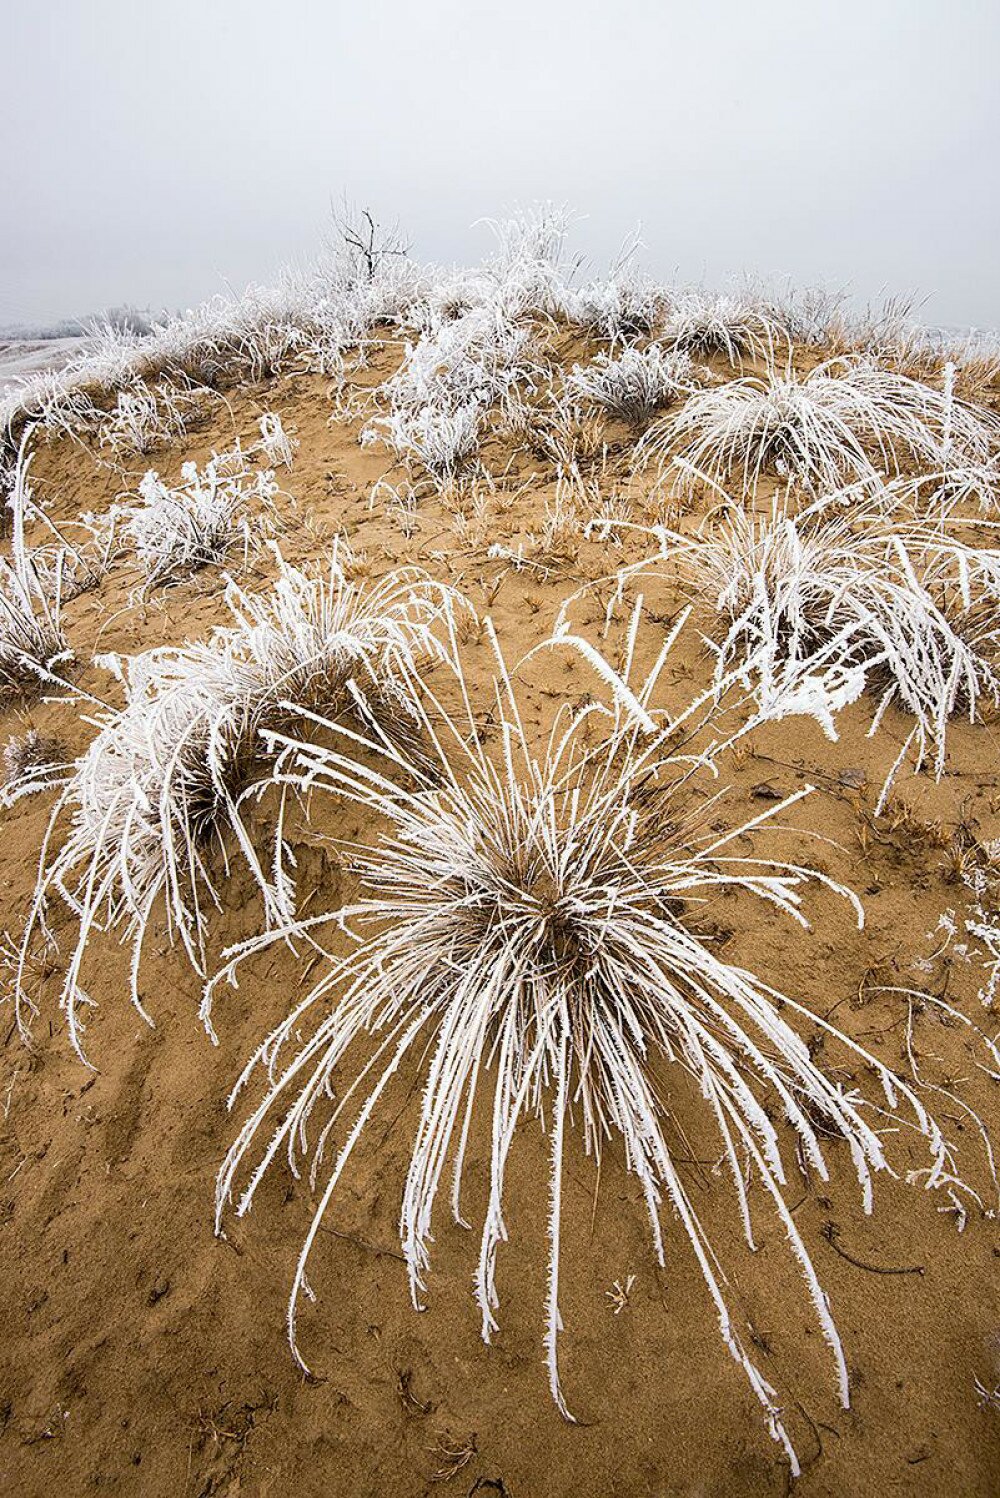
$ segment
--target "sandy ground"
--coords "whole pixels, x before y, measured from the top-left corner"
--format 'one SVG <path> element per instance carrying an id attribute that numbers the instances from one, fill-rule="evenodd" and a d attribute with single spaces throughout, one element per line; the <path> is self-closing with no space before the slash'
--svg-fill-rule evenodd
<path id="1" fill-rule="evenodd" d="M 565 1423 L 548 1398 L 541 1345 L 547 1173 L 545 1137 L 533 1123 L 516 1140 L 499 1277 L 501 1333 L 485 1347 L 471 1291 L 477 1239 L 438 1215 L 427 1313 L 411 1309 L 396 1234 L 400 1186 L 418 1098 L 404 1072 L 366 1151 L 329 1214 L 310 1277 L 317 1299 L 300 1316 L 300 1338 L 318 1377 L 307 1383 L 290 1359 L 283 1321 L 291 1271 L 311 1213 L 308 1184 L 276 1169 L 251 1213 L 222 1242 L 212 1235 L 213 1177 L 235 1127 L 224 1100 L 242 1061 L 301 992 L 301 964 L 279 948 L 250 963 L 238 991 L 219 995 L 216 1048 L 197 1023 L 198 983 L 160 924 L 150 942 L 141 990 L 156 1027 L 148 1029 L 128 1002 L 126 953 L 104 940 L 88 956 L 90 1073 L 72 1055 L 57 1006 L 59 972 L 38 971 L 34 1049 L 23 1047 L 7 1010 L 0 1087 L 0 1489 L 11 1494 L 288 1495 L 488 1495 L 492 1498 L 599 1498 L 643 1494 L 935 1495 L 983 1498 L 1000 1490 L 1000 1415 L 978 1405 L 973 1380 L 1000 1381 L 996 1224 L 975 1213 L 961 1235 L 939 1199 L 904 1181 L 924 1157 L 903 1137 L 895 1153 L 900 1179 L 878 1182 L 875 1216 L 865 1218 L 844 1146 L 833 1145 L 831 1182 L 791 1180 L 787 1196 L 829 1295 L 851 1365 L 852 1409 L 838 1407 L 830 1361 L 779 1225 L 761 1209 L 758 1254 L 745 1252 L 715 1143 L 684 1080 L 663 1073 L 688 1183 L 754 1329 L 757 1354 L 780 1394 L 804 1470 L 795 1483 L 722 1339 L 685 1237 L 667 1222 L 665 1270 L 655 1266 L 640 1188 L 612 1145 L 598 1177 L 575 1136 L 567 1147 L 561 1357 L 564 1391 L 579 1424 Z M 904 776 L 885 816 L 872 817 L 877 790 L 908 728 L 898 714 L 870 741 L 871 703 L 847 713 L 837 745 L 801 720 L 769 729 L 724 767 L 730 791 L 718 814 L 730 826 L 809 781 L 819 789 L 788 815 L 789 831 L 754 837 L 753 850 L 811 863 L 859 891 L 868 917 L 860 933 L 845 902 L 817 889 L 808 932 L 744 896 L 721 898 L 696 917 L 726 952 L 905 1070 L 908 1002 L 877 987 L 924 985 L 975 1016 L 980 971 L 936 952 L 940 913 L 968 908 L 952 850 L 968 831 L 981 843 L 1000 836 L 1000 765 L 996 726 L 955 725 L 945 777 Z M 240 434 L 249 444 L 261 409 L 276 409 L 299 437 L 282 546 L 290 561 L 316 556 L 343 530 L 373 576 L 411 560 L 462 586 L 492 618 L 512 660 L 547 634 L 565 595 L 629 555 L 596 541 L 521 573 L 486 555 L 489 539 L 515 546 L 536 528 L 555 475 L 540 457 L 523 452 L 508 472 L 487 542 L 471 545 L 439 497 L 422 502 L 411 535 L 367 497 L 392 460 L 357 443 L 358 423 L 332 421 L 325 382 L 292 377 L 235 396 L 217 422 L 149 460 L 168 475 Z M 224 616 L 214 568 L 144 606 L 126 607 L 135 572 L 120 566 L 66 607 L 80 684 L 105 695 L 115 687 L 89 656 L 205 636 Z M 103 508 L 130 483 L 66 440 L 39 449 L 33 477 L 58 521 Z M 1 923 L 16 937 L 30 898 L 50 799 L 36 795 L 0 814 Z M 966 1034 L 918 1006 L 912 1038 L 922 1065 L 997 1123 L 996 1093 L 976 1069 Z M 554 653 L 525 672 L 531 730 L 542 734 L 559 700 L 595 689 L 585 665 Z M 0 712 L 0 738 L 34 724 L 80 752 L 92 733 L 75 704 L 33 701 Z M 316 827 L 297 829 L 298 880 L 333 901 L 346 891 Z M 259 914 L 246 878 L 234 873 L 214 936 L 220 945 L 256 930 Z M 706 676 L 706 654 L 692 631 L 664 690 L 680 701 Z M 666 581 L 646 588 L 648 655 L 683 600 Z M 480 1221 L 488 1173 L 484 1130 L 477 1125 L 469 1148 L 469 1215 Z M 942 1098 L 972 1175 L 983 1176 L 975 1128 Z M 482 636 L 466 644 L 472 684 L 487 687 L 491 655 Z M 578 619 L 594 632 L 603 612 L 601 594 L 580 604 Z M 611 431 L 610 472 L 627 470 L 625 435 Z M 327 830 L 356 835 L 357 814 L 331 811 Z M 619 1314 L 608 1292 L 635 1275 Z M 261 559 L 246 582 L 264 586 L 271 564 Z M 360 378 L 385 378 L 387 355 Z"/>

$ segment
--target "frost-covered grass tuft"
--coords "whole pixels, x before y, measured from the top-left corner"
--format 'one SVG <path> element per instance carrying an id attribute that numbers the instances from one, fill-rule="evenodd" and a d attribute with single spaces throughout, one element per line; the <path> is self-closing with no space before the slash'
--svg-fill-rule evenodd
<path id="1" fill-rule="evenodd" d="M 362 436 L 363 443 L 368 444 L 378 440 L 386 442 L 399 458 L 420 463 L 435 480 L 444 481 L 452 478 L 477 457 L 483 410 L 476 402 L 473 401 L 446 411 L 430 404 L 413 410 L 401 409 L 369 423 Z"/>
<path id="2" fill-rule="evenodd" d="M 506 407 L 517 385 L 531 386 L 541 370 L 534 355 L 531 330 L 512 321 L 495 308 L 479 308 L 431 328 L 415 343 L 407 344 L 400 369 L 382 389 L 393 408 L 416 409 L 429 405 L 448 410 L 475 402 L 486 408 L 499 404 Z"/>
<path id="3" fill-rule="evenodd" d="M 566 380 L 565 391 L 568 400 L 581 407 L 596 406 L 615 418 L 639 427 L 658 410 L 694 389 L 694 367 L 688 354 L 668 351 L 658 344 L 651 344 L 646 349 L 628 348 L 616 359 L 602 353 L 588 366 L 575 365 Z"/>
<path id="4" fill-rule="evenodd" d="M 298 439 L 291 436 L 285 431 L 280 416 L 274 412 L 266 412 L 261 416 L 259 424 L 261 435 L 258 445 L 272 469 L 281 466 L 291 469 L 294 459 L 294 452 L 298 445 Z"/>
<path id="5" fill-rule="evenodd" d="M 723 357 L 733 366 L 741 367 L 747 358 L 773 356 L 775 345 L 782 340 L 782 329 L 769 315 L 766 309 L 745 299 L 724 295 L 711 296 L 698 292 L 686 292 L 672 299 L 660 332 L 663 341 L 675 349 L 697 358 Z"/>
<path id="6" fill-rule="evenodd" d="M 909 462 L 936 472 L 946 459 L 984 462 L 1000 439 L 1000 422 L 992 413 L 970 406 L 954 396 L 882 369 L 865 359 L 839 359 L 817 366 L 806 375 L 773 367 L 763 376 L 742 378 L 693 395 L 675 415 L 669 415 L 647 434 L 647 449 L 664 461 L 671 455 L 679 462 L 682 485 L 697 481 L 701 474 L 722 487 L 737 482 L 745 494 L 755 492 L 763 474 L 789 475 L 815 492 L 854 481 L 876 485 Z"/>
<path id="7" fill-rule="evenodd" d="M 497 404 L 508 419 L 520 411 L 526 394 L 534 390 L 541 370 L 535 356 L 530 330 L 511 321 L 501 307 L 478 307 L 447 321 L 434 320 L 416 342 L 407 344 L 399 370 L 380 388 L 379 399 L 388 406 L 387 414 L 373 418 L 362 431 L 362 443 L 385 441 L 401 459 L 421 463 L 438 482 L 453 477 L 477 456 L 481 427 L 489 410 Z"/>
<path id="8" fill-rule="evenodd" d="M 521 209 L 504 218 L 482 220 L 493 234 L 496 248 L 484 265 L 489 302 L 511 318 L 556 315 L 560 309 L 569 272 L 566 254 L 566 242 L 573 215 L 565 206 L 545 202 L 528 209 Z"/>
<path id="9" fill-rule="evenodd" d="M 116 459 L 146 454 L 158 446 L 165 445 L 183 435 L 204 415 L 207 403 L 214 398 L 214 393 L 202 387 L 190 387 L 162 381 L 155 387 L 139 382 L 133 387 L 119 392 L 114 406 L 98 430 L 99 445 L 110 448 Z"/>
<path id="10" fill-rule="evenodd" d="M 65 747 L 59 739 L 31 728 L 25 734 L 9 737 L 2 753 L 2 777 L 0 781 L 0 804 L 8 806 L 24 796 L 51 788 L 64 778 L 67 767 Z"/>
<path id="11" fill-rule="evenodd" d="M 123 709 L 101 711 L 96 738 L 76 765 L 53 814 L 31 918 L 25 932 L 18 982 L 18 1006 L 23 1028 L 34 1006 L 23 985 L 27 956 L 51 896 L 60 895 L 79 923 L 61 994 L 73 1044 L 82 1055 L 80 1006 L 90 1003 L 80 973 L 88 940 L 98 930 L 119 930 L 132 945 L 132 998 L 142 1013 L 138 982 L 143 943 L 158 900 L 164 901 L 171 942 L 180 941 L 194 967 L 206 974 L 206 911 L 220 904 L 227 860 L 236 854 L 244 860 L 261 892 L 268 921 L 290 919 L 295 889 L 285 862 L 282 809 L 270 831 L 271 852 L 260 855 L 246 820 L 246 805 L 266 788 L 272 766 L 261 731 L 296 724 L 310 711 L 384 718 L 388 732 L 402 733 L 408 720 L 397 682 L 404 662 L 438 649 L 436 627 L 453 603 L 448 589 L 411 570 L 368 585 L 348 581 L 335 548 L 327 570 L 299 571 L 284 562 L 275 546 L 280 574 L 272 591 L 249 595 L 231 581 L 224 596 L 234 623 L 199 644 L 153 650 L 123 662 L 107 657 L 126 691 Z M 56 849 L 56 829 L 66 832 Z"/>
<path id="12" fill-rule="evenodd" d="M 50 679 L 56 664 L 69 658 L 70 652 L 60 624 L 60 597 L 50 598 L 29 557 L 18 567 L 13 567 L 4 559 L 0 559 L 0 695 L 35 690 Z"/>
<path id="13" fill-rule="evenodd" d="M 201 470 L 193 461 L 183 464 L 180 484 L 170 487 L 154 469 L 145 473 L 133 502 L 116 505 L 115 514 L 119 546 L 136 559 L 146 576 L 146 588 L 182 582 L 204 566 L 220 563 L 239 545 L 245 553 L 276 527 L 274 499 L 279 491 L 272 470 L 260 470 L 250 477 L 241 460 L 230 463 L 225 453 L 212 459 Z"/>
<path id="14" fill-rule="evenodd" d="M 54 667 L 71 656 L 61 623 L 65 551 L 59 550 L 48 571 L 41 568 L 25 537 L 25 521 L 33 506 L 29 477 L 31 455 L 26 451 L 32 430 L 26 429 L 14 469 L 8 505 L 12 520 L 11 559 L 0 558 L 0 695 L 30 691 L 53 678 Z"/>
<path id="15" fill-rule="evenodd" d="M 795 517 L 776 504 L 770 515 L 753 514 L 736 505 L 694 538 L 664 540 L 664 548 L 701 600 L 729 621 L 718 647 L 719 678 L 744 665 L 764 708 L 796 680 L 808 681 L 832 667 L 851 676 L 879 697 L 873 734 L 891 703 L 914 719 L 882 795 L 909 751 L 919 766 L 930 755 L 936 775 L 943 772 L 949 720 L 960 711 L 974 721 L 985 701 L 1000 701 L 1000 553 L 963 544 L 934 526 L 878 507 L 859 508 L 855 497 L 845 514 L 825 503 Z"/>
<path id="16" fill-rule="evenodd" d="M 503 659 L 492 711 L 494 751 L 485 746 L 459 672 L 464 711 L 452 715 L 426 686 L 413 686 L 434 760 L 417 766 L 369 737 L 363 747 L 386 767 L 359 772 L 354 735 L 342 735 L 341 750 L 278 736 L 287 782 L 356 799 L 385 818 L 385 830 L 374 845 L 345 850 L 361 889 L 351 906 L 234 949 L 226 977 L 269 941 L 337 922 L 356 942 L 260 1047 L 236 1085 L 234 1100 L 261 1075 L 265 1094 L 248 1115 L 220 1171 L 217 1193 L 219 1231 L 231 1202 L 245 1215 L 270 1164 L 284 1153 L 296 1175 L 308 1154 L 315 1212 L 300 1255 L 287 1311 L 291 1346 L 302 1368 L 297 1312 L 315 1242 L 356 1150 L 382 1113 L 396 1114 L 395 1079 L 420 1100 L 402 1198 L 400 1233 L 415 1307 L 424 1306 L 436 1204 L 443 1189 L 456 1223 L 472 1227 L 462 1195 L 467 1155 L 489 1171 L 474 1282 L 486 1342 L 498 1327 L 497 1256 L 508 1234 L 504 1208 L 508 1158 L 527 1118 L 539 1120 L 549 1140 L 549 1209 L 544 1341 L 551 1394 L 570 1420 L 558 1370 L 563 1174 L 574 1128 L 595 1162 L 616 1136 L 646 1204 L 655 1255 L 666 1262 L 665 1232 L 677 1226 L 700 1267 L 727 1348 L 741 1366 L 797 1471 L 776 1393 L 753 1360 L 750 1327 L 743 1322 L 677 1155 L 674 1109 L 682 1097 L 707 1115 L 747 1241 L 755 1246 L 754 1218 L 772 1210 L 801 1269 L 816 1319 L 832 1353 L 841 1400 L 849 1399 L 846 1363 L 829 1305 L 786 1197 L 786 1156 L 826 1180 L 828 1140 L 845 1139 L 869 1210 L 873 1175 L 886 1167 L 886 1117 L 928 1143 L 933 1183 L 956 1188 L 950 1149 L 913 1089 L 835 1027 L 718 954 L 688 920 L 707 898 L 734 892 L 760 897 L 802 924 L 802 891 L 811 879 L 831 882 L 803 866 L 737 853 L 741 836 L 800 798 L 795 796 L 745 826 L 718 834 L 694 783 L 712 763 L 668 749 L 668 731 L 648 733 L 648 704 L 670 644 L 649 678 L 634 686 L 602 664 L 615 704 L 560 711 L 543 754 L 533 751 Z M 871 1103 L 835 1062 L 860 1064 L 881 1088 Z M 478 1158 L 476 1116 L 491 1131 L 488 1159 Z M 818 1030 L 824 1049 L 806 1043 Z"/>
<path id="17" fill-rule="evenodd" d="M 663 289 L 635 274 L 628 266 L 629 250 L 623 256 L 607 278 L 592 280 L 579 287 L 566 287 L 561 310 L 564 319 L 593 336 L 615 345 L 652 334 L 663 313 L 667 298 Z"/>

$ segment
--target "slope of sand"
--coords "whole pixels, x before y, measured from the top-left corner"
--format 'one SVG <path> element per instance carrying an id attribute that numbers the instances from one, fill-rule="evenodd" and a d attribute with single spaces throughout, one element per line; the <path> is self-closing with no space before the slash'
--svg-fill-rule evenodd
<path id="1" fill-rule="evenodd" d="M 141 991 L 156 1028 L 147 1028 L 128 1001 L 126 952 L 105 940 L 87 955 L 89 1073 L 70 1051 L 57 1005 L 59 972 L 40 965 L 34 1049 L 24 1049 L 7 1010 L 0 1099 L 0 1489 L 11 1494 L 287 1495 L 448 1494 L 559 1498 L 645 1494 L 786 1494 L 790 1473 L 723 1341 L 685 1237 L 667 1222 L 665 1271 L 653 1261 L 641 1191 L 612 1143 L 598 1180 L 576 1137 L 567 1148 L 561 1358 L 564 1391 L 579 1424 L 566 1424 L 548 1399 L 541 1343 L 548 1155 L 537 1124 L 522 1128 L 514 1153 L 498 1279 L 501 1329 L 491 1348 L 482 1344 L 471 1285 L 478 1239 L 437 1214 L 428 1311 L 412 1310 L 396 1234 L 400 1185 L 418 1097 L 405 1073 L 374 1129 L 372 1144 L 329 1212 L 310 1274 L 317 1302 L 302 1309 L 299 1337 L 318 1377 L 306 1382 L 291 1362 L 283 1324 L 289 1281 L 311 1211 L 308 1183 L 275 1169 L 250 1215 L 217 1241 L 212 1226 L 213 1177 L 235 1126 L 224 1099 L 245 1057 L 302 991 L 302 960 L 277 947 L 248 965 L 238 990 L 219 993 L 216 1049 L 197 1023 L 199 985 L 159 923 L 149 941 Z M 878 1494 L 985 1495 L 998 1491 L 1000 1419 L 978 1406 L 973 1382 L 1000 1379 L 996 1224 L 973 1213 L 961 1235 L 939 1196 L 888 1178 L 878 1183 L 875 1216 L 866 1219 L 844 1146 L 833 1145 L 831 1182 L 789 1182 L 788 1197 L 831 1300 L 851 1368 L 852 1409 L 838 1407 L 830 1362 L 780 1227 L 761 1206 L 757 1256 L 742 1249 L 729 1186 L 690 1088 L 664 1072 L 686 1178 L 755 1330 L 757 1356 L 779 1390 L 804 1471 L 794 1490 L 805 1498 Z M 982 972 L 937 950 L 941 912 L 968 908 L 954 849 L 1000 837 L 1000 765 L 995 727 L 955 724 L 944 778 L 903 775 L 886 815 L 873 819 L 874 798 L 908 726 L 893 713 L 870 741 L 871 704 L 863 701 L 845 715 L 836 745 L 804 719 L 773 726 L 724 767 L 731 791 L 716 814 L 731 826 L 809 781 L 819 789 L 787 815 L 789 830 L 752 838 L 753 850 L 811 863 L 860 893 L 869 919 L 859 933 L 847 903 L 818 887 L 809 898 L 810 931 L 742 895 L 709 904 L 697 917 L 727 955 L 836 1021 L 892 1065 L 906 1070 L 907 1000 L 875 989 L 926 985 L 972 1015 Z M 566 594 L 635 553 L 595 542 L 521 572 L 486 554 L 490 540 L 515 547 L 538 529 L 555 471 L 540 457 L 523 452 L 508 471 L 485 544 L 469 544 L 440 498 L 422 501 L 411 535 L 368 494 L 392 463 L 383 449 L 358 447 L 359 423 L 333 421 L 323 380 L 289 377 L 236 396 L 217 421 L 148 460 L 169 476 L 240 434 L 249 445 L 261 410 L 275 409 L 299 437 L 281 543 L 289 561 L 316 557 L 344 530 L 371 576 L 411 560 L 460 585 L 493 619 L 511 661 L 547 635 Z M 218 569 L 129 608 L 136 572 L 123 564 L 66 607 L 82 687 L 113 698 L 115 681 L 88 661 L 95 651 L 130 652 L 203 636 L 224 618 Z M 66 438 L 39 450 L 32 477 L 58 522 L 106 507 L 127 483 Z M 3 925 L 16 936 L 28 904 L 52 797 L 40 794 L 0 813 Z M 964 1034 L 917 1006 L 912 1042 L 929 1075 L 997 1116 Z M 322 831 L 355 836 L 359 816 L 327 809 L 325 824 L 297 831 L 299 888 L 331 903 L 348 892 Z M 553 651 L 524 672 L 529 721 L 542 733 L 558 701 L 596 689 L 584 662 Z M 34 724 L 80 752 L 92 733 L 76 705 L 38 702 L 2 710 L 0 738 Z M 245 874 L 234 873 L 213 935 L 221 946 L 257 929 L 259 913 Z M 679 645 L 666 688 L 681 701 L 707 676 L 707 657 L 692 629 Z M 651 655 L 682 601 L 666 582 L 646 584 L 647 622 L 640 647 Z M 480 1129 L 470 1145 L 466 1211 L 480 1221 L 489 1159 Z M 487 640 L 472 633 L 465 645 L 472 683 L 485 692 L 492 664 Z M 978 1171 L 976 1129 L 943 1097 L 939 1106 Z M 610 430 L 604 480 L 628 472 L 626 433 Z M 580 602 L 575 618 L 596 636 L 607 597 Z M 904 1138 L 895 1154 L 901 1178 L 925 1158 Z M 393 356 L 383 352 L 358 380 L 385 379 Z M 274 570 L 265 554 L 244 582 L 262 587 Z M 608 1291 L 635 1278 L 618 1315 Z"/>

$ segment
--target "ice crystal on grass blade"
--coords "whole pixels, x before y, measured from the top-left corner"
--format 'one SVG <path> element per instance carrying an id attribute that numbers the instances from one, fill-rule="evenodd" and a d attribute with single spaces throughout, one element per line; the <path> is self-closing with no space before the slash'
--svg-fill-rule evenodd
<path id="1" fill-rule="evenodd" d="M 335 919 L 356 941 L 252 1057 L 234 1091 L 234 1102 L 262 1072 L 265 1094 L 248 1115 L 221 1169 L 216 1196 L 220 1231 L 231 1201 L 245 1215 L 270 1164 L 284 1152 L 294 1173 L 311 1150 L 310 1180 L 319 1197 L 291 1289 L 287 1322 L 295 1358 L 307 1368 L 298 1344 L 297 1308 L 324 1215 L 399 1072 L 415 1066 L 421 1083 L 419 1113 L 402 1195 L 401 1240 L 415 1306 L 424 1305 L 435 1200 L 449 1175 L 451 1215 L 468 1227 L 460 1194 L 474 1115 L 491 1126 L 490 1183 L 474 1281 L 485 1341 L 497 1328 L 496 1254 L 507 1235 L 504 1206 L 507 1160 L 524 1118 L 537 1117 L 548 1135 L 550 1160 L 544 1344 L 552 1398 L 570 1420 L 558 1370 L 562 1171 L 574 1123 L 595 1160 L 615 1135 L 623 1139 L 626 1164 L 641 1184 L 658 1262 L 665 1262 L 665 1232 L 675 1223 L 696 1256 L 727 1346 L 765 1408 L 772 1432 L 796 1465 L 774 1390 L 752 1358 L 751 1344 L 677 1158 L 661 1074 L 674 1066 L 689 1076 L 718 1135 L 746 1239 L 754 1245 L 753 1217 L 769 1202 L 801 1268 L 811 1305 L 833 1356 L 841 1399 L 848 1402 L 847 1369 L 829 1306 L 785 1195 L 788 1146 L 824 1180 L 830 1139 L 845 1140 L 870 1211 L 873 1173 L 889 1168 L 879 1130 L 887 1114 L 926 1140 L 933 1166 L 927 1184 L 954 1183 L 949 1149 L 914 1091 L 872 1055 L 799 1003 L 724 959 L 693 930 L 688 913 L 707 897 L 736 890 L 760 897 L 803 925 L 802 889 L 816 879 L 860 906 L 849 892 L 807 867 L 739 854 L 740 839 L 808 793 L 800 792 L 742 827 L 716 834 L 691 782 L 713 766 L 695 752 L 671 754 L 667 741 L 681 720 L 657 730 L 649 705 L 670 644 L 645 683 L 630 683 L 634 626 L 623 676 L 602 663 L 615 703 L 559 712 L 544 752 L 536 753 L 499 650 L 490 749 L 483 744 L 460 670 L 455 694 L 466 706 L 452 714 L 426 684 L 413 684 L 433 762 L 415 765 L 369 736 L 364 749 L 382 756 L 385 772 L 359 766 L 356 737 L 343 733 L 339 750 L 280 736 L 282 775 L 292 784 L 355 798 L 385 817 L 385 829 L 372 846 L 350 845 L 345 854 L 362 887 L 356 903 L 234 950 L 226 975 L 234 982 L 241 962 L 278 936 L 304 935 Z M 839 1067 L 829 1075 L 819 1062 L 838 1051 L 876 1078 L 883 1095 L 870 1105 Z M 819 1031 L 827 1045 L 819 1052 L 807 1040 Z"/>
<path id="2" fill-rule="evenodd" d="M 82 1053 L 79 1006 L 89 1001 L 80 974 L 88 939 L 93 931 L 119 929 L 132 944 L 132 998 L 142 1011 L 137 982 L 144 939 L 157 902 L 163 899 L 172 942 L 179 939 L 197 972 L 206 975 L 206 912 L 220 903 L 213 858 L 242 857 L 259 887 L 267 922 L 287 921 L 293 913 L 293 886 L 285 862 L 282 802 L 271 826 L 272 851 L 262 855 L 246 821 L 247 800 L 259 797 L 269 782 L 273 762 L 261 732 L 296 725 L 309 710 L 335 719 L 364 702 L 368 718 L 385 721 L 387 733 L 402 733 L 408 716 L 397 682 L 404 663 L 438 649 L 436 624 L 453 603 L 449 590 L 415 571 L 396 573 L 370 584 L 348 582 L 335 550 L 327 570 L 302 571 L 279 560 L 279 578 L 271 592 L 252 596 L 230 582 L 225 597 L 234 625 L 216 630 L 207 642 L 146 652 L 123 663 L 110 659 L 126 687 L 125 707 L 100 713 L 97 737 L 75 766 L 53 814 L 31 917 L 24 936 L 18 995 L 23 1027 L 35 1006 L 23 987 L 26 957 L 51 895 L 62 895 L 79 922 L 61 996 L 74 1046 Z M 56 852 L 56 833 L 66 832 Z"/>

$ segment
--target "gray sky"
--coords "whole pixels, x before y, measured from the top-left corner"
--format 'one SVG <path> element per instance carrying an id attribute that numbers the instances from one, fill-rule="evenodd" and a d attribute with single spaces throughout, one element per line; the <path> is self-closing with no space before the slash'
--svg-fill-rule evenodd
<path id="1" fill-rule="evenodd" d="M 346 0 L 0 0 L 5 57 L 0 80 L 0 205 L 0 322 L 73 316 L 112 303 L 185 306 L 228 284 L 269 277 L 283 261 L 305 258 L 320 242 L 331 200 L 347 195 L 406 227 L 418 257 L 451 261 L 479 259 L 488 241 L 474 220 L 541 197 L 570 202 L 584 216 L 576 231 L 579 248 L 604 263 L 636 224 L 642 225 L 646 264 L 658 275 L 721 283 L 746 271 L 850 288 L 861 298 L 917 289 L 929 322 L 1000 326 L 1000 216 L 996 192 L 1000 112 L 1000 4 L 993 0 Z"/>

